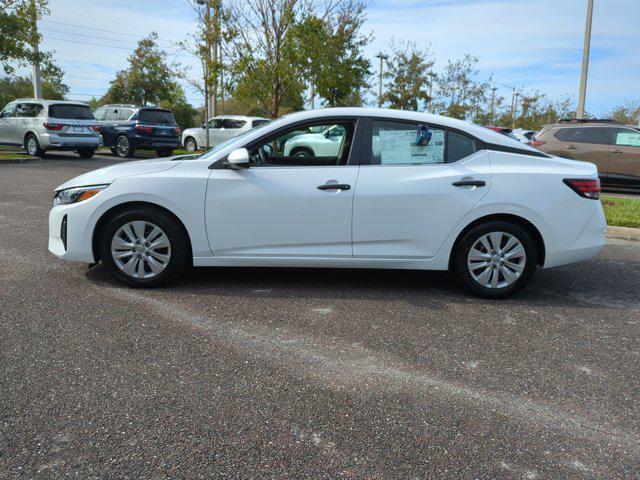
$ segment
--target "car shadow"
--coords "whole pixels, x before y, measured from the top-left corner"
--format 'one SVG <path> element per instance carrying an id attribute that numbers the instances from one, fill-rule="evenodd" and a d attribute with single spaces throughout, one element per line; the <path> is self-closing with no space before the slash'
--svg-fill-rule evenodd
<path id="1" fill-rule="evenodd" d="M 172 284 L 158 288 L 170 292 L 174 296 L 205 296 L 334 299 L 380 301 L 399 300 L 411 305 L 440 310 L 451 303 L 475 305 L 491 303 L 497 301 L 474 297 L 459 287 L 448 272 L 401 270 L 359 269 L 264 268 L 229 267 L 191 268 Z M 539 268 L 531 284 L 513 296 L 499 301 L 504 307 L 508 305 L 547 308 L 551 307 L 568 308 L 617 308 L 627 310 L 640 310 L 640 300 L 637 294 L 637 288 L 640 283 L 640 270 L 636 262 L 625 263 L 623 269 L 627 271 L 624 279 L 620 278 L 620 262 L 594 261 L 545 270 Z M 121 284 L 112 278 L 101 263 L 85 274 L 91 282 L 122 288 Z"/>

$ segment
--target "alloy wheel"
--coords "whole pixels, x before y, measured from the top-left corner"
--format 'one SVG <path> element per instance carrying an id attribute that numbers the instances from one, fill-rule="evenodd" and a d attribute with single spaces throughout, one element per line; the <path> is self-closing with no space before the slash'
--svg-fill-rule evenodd
<path id="1" fill-rule="evenodd" d="M 126 156 L 128 152 L 129 148 L 129 143 L 128 139 L 124 136 L 120 136 L 117 140 L 116 144 L 116 148 L 117 152 L 120 156 Z"/>
<path id="2" fill-rule="evenodd" d="M 195 141 L 191 140 L 187 140 L 186 145 L 186 147 L 187 151 L 191 152 L 195 152 L 196 150 L 196 145 Z"/>
<path id="3" fill-rule="evenodd" d="M 496 231 L 483 235 L 475 241 L 467 256 L 467 266 L 472 278 L 483 287 L 493 289 L 499 289 L 507 287 L 516 282 L 524 271 L 527 259 L 525 249 L 520 240 L 510 233 Z"/>
<path id="4" fill-rule="evenodd" d="M 32 136 L 30 136 L 27 140 L 27 151 L 29 155 L 36 155 L 38 148 L 37 140 Z"/>
<path id="5" fill-rule="evenodd" d="M 133 278 L 146 279 L 156 277 L 166 268 L 171 258 L 171 244 L 168 237 L 162 229 L 153 223 L 139 220 L 126 223 L 119 228 L 114 235 L 111 242 L 111 255 L 115 263 L 121 271 Z"/>

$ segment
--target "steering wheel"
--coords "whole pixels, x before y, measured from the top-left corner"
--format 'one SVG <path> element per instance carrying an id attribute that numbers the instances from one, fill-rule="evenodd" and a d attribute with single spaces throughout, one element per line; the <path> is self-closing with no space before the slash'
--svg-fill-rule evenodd
<path id="1" fill-rule="evenodd" d="M 267 143 L 258 149 L 259 161 L 258 165 L 268 165 L 269 163 L 269 158 L 273 151 L 273 149 L 271 145 Z"/>

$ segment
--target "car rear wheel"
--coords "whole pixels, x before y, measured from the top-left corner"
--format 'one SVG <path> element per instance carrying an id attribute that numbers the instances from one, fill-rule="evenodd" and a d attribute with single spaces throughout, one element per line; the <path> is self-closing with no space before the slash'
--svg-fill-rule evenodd
<path id="1" fill-rule="evenodd" d="M 111 274 L 121 282 L 134 287 L 154 287 L 168 282 L 176 278 L 186 268 L 189 251 L 188 242 L 184 231 L 175 219 L 165 213 L 149 208 L 138 208 L 133 210 L 123 212 L 109 219 L 99 235 L 99 253 L 101 259 Z"/>
<path id="2" fill-rule="evenodd" d="M 190 152 L 195 152 L 197 149 L 197 143 L 195 139 L 191 137 L 186 138 L 184 144 L 186 150 Z"/>
<path id="3" fill-rule="evenodd" d="M 78 149 L 78 154 L 81 158 L 86 159 L 92 158 L 94 154 L 96 149 L 92 148 L 81 148 L 83 149 Z"/>
<path id="4" fill-rule="evenodd" d="M 173 149 L 169 148 L 164 148 L 156 150 L 157 155 L 160 157 L 167 157 L 172 155 L 173 153 Z"/>
<path id="5" fill-rule="evenodd" d="M 458 283 L 474 295 L 485 298 L 504 298 L 524 288 L 529 282 L 535 272 L 537 261 L 537 248 L 530 234 L 519 225 L 510 222 L 495 221 L 479 225 L 471 229 L 459 240 L 455 249 L 451 269 Z"/>
<path id="6" fill-rule="evenodd" d="M 25 137 L 24 146 L 25 149 L 29 155 L 39 157 L 44 157 L 45 151 L 41 149 L 38 140 L 36 136 L 32 134 L 29 134 Z"/>
<path id="7" fill-rule="evenodd" d="M 115 151 L 116 155 L 122 158 L 129 158 L 133 156 L 135 152 L 135 150 L 130 141 L 125 135 L 121 135 L 116 138 L 115 145 Z"/>

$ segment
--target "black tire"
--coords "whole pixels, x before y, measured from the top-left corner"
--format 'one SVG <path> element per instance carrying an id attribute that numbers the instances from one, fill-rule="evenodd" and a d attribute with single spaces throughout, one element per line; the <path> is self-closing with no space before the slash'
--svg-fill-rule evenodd
<path id="1" fill-rule="evenodd" d="M 96 150 L 95 148 L 82 148 L 77 150 L 77 152 L 80 157 L 84 159 L 88 159 L 92 158 Z"/>
<path id="2" fill-rule="evenodd" d="M 315 157 L 315 153 L 310 149 L 305 147 L 300 147 L 295 149 L 291 152 L 291 156 L 298 157 Z"/>
<path id="3" fill-rule="evenodd" d="M 184 145 L 185 149 L 190 152 L 196 152 L 198 148 L 197 143 L 197 141 L 192 137 L 187 137 L 185 140 Z"/>
<path id="4" fill-rule="evenodd" d="M 173 149 L 169 148 L 163 148 L 156 150 L 156 155 L 157 153 L 158 157 L 168 157 L 172 155 L 173 153 Z"/>
<path id="5" fill-rule="evenodd" d="M 117 151 L 115 147 L 110 147 L 110 150 L 114 156 L 117 156 Z"/>
<path id="6" fill-rule="evenodd" d="M 24 148 L 27 153 L 35 157 L 44 157 L 46 151 L 41 148 L 38 140 L 36 135 L 32 134 L 25 135 L 24 144 Z"/>
<path id="7" fill-rule="evenodd" d="M 472 228 L 461 237 L 455 245 L 450 270 L 457 282 L 465 289 L 474 295 L 482 298 L 501 299 L 516 293 L 529 283 L 535 272 L 538 261 L 538 253 L 536 245 L 529 232 L 517 224 L 506 221 L 491 221 Z M 503 232 L 513 236 L 518 240 L 524 249 L 526 257 L 524 268 L 517 279 L 512 283 L 500 288 L 488 288 L 474 279 L 467 265 L 469 252 L 480 238 L 492 232 Z M 507 279 L 503 276 L 498 278 Z M 502 267 L 493 267 L 497 269 Z"/>
<path id="8" fill-rule="evenodd" d="M 108 270 L 117 280 L 131 287 L 144 288 L 153 288 L 167 283 L 178 277 L 183 271 L 187 267 L 190 253 L 189 244 L 184 230 L 174 218 L 167 214 L 152 208 L 138 207 L 120 213 L 109 219 L 103 227 L 98 237 L 98 247 L 100 258 Z M 111 254 L 111 243 L 115 235 L 121 227 L 129 222 L 139 220 L 150 222 L 163 230 L 170 242 L 170 258 L 165 267 L 160 273 L 151 278 L 136 278 L 125 273 L 116 263 Z"/>
<path id="9" fill-rule="evenodd" d="M 129 158 L 133 157 L 135 153 L 135 149 L 131 143 L 130 139 L 125 135 L 120 135 L 116 137 L 114 144 L 115 153 L 118 157 L 123 158 Z"/>

